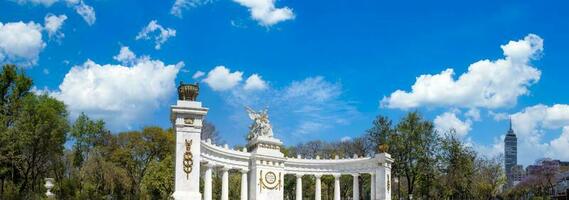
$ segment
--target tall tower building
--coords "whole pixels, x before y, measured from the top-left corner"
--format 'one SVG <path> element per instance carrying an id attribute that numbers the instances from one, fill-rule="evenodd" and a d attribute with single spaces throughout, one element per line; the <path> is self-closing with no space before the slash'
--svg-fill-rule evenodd
<path id="1" fill-rule="evenodd" d="M 504 147 L 505 163 L 505 170 L 507 178 L 507 183 L 506 187 L 508 188 L 513 186 L 514 180 L 515 178 L 513 173 L 513 169 L 517 164 L 517 138 L 512 128 L 512 122 L 510 118 L 510 124 L 509 129 L 504 140 L 505 148 Z"/>

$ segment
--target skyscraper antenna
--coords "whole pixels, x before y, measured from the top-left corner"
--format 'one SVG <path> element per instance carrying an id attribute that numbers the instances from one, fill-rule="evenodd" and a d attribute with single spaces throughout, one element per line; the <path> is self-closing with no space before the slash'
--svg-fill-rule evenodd
<path id="1" fill-rule="evenodd" d="M 512 119 L 510 115 L 509 120 L 509 132 L 513 132 L 512 125 Z"/>

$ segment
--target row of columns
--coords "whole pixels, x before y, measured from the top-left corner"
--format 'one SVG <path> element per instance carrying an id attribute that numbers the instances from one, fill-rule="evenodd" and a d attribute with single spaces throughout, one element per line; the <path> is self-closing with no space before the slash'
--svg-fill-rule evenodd
<path id="1" fill-rule="evenodd" d="M 204 179 L 204 200 L 212 200 L 212 171 L 215 165 L 208 164 L 204 166 L 206 166 Z M 221 168 L 222 176 L 222 191 L 221 200 L 229 200 L 229 172 L 230 168 L 223 167 Z M 247 200 L 248 196 L 247 179 L 248 181 L 247 174 L 248 170 L 240 170 L 241 174 L 241 200 Z M 340 200 L 340 180 L 341 174 L 332 174 L 334 177 L 334 200 Z M 296 199 L 299 200 L 303 199 L 302 196 L 302 180 L 303 174 L 296 174 Z M 353 178 L 353 200 L 359 200 L 359 174 L 352 174 Z M 315 200 L 321 200 L 321 174 L 315 174 L 316 181 L 315 186 Z M 371 173 L 371 199 L 375 199 L 375 175 Z"/>
<path id="2" fill-rule="evenodd" d="M 204 178 L 204 200 L 212 200 L 212 171 L 215 166 L 210 164 L 205 164 L 206 168 Z M 221 168 L 222 176 L 222 189 L 221 200 L 229 200 L 229 172 L 230 168 L 223 167 Z M 241 200 L 248 200 L 247 176 L 248 170 L 240 170 L 241 174 Z"/>
<path id="3" fill-rule="evenodd" d="M 353 193 L 352 200 L 359 200 L 360 195 L 359 188 L 359 174 L 352 174 L 353 178 Z M 334 200 L 340 200 L 340 180 L 341 174 L 332 174 L 334 177 Z M 296 200 L 302 200 L 302 178 L 303 174 L 296 174 Z M 315 174 L 316 181 L 315 186 L 315 200 L 321 200 L 321 174 Z M 372 173 L 371 184 L 371 199 L 375 199 L 375 177 Z"/>

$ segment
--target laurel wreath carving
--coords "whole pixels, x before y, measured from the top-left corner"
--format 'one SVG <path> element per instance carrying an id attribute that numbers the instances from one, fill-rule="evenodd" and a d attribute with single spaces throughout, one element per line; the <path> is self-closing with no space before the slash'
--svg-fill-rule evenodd
<path id="1" fill-rule="evenodd" d="M 191 148 L 193 140 L 189 140 L 188 142 L 187 138 L 185 141 L 186 151 L 184 154 L 183 161 L 183 169 L 187 176 L 187 179 L 189 179 L 189 176 L 193 169 L 193 155 L 191 151 Z"/>
<path id="2" fill-rule="evenodd" d="M 390 181 L 390 176 L 388 173 L 387 178 L 387 191 L 390 192 L 391 186 L 391 181 L 390 183 L 391 179 Z"/>
<path id="3" fill-rule="evenodd" d="M 280 190 L 281 182 L 281 174 L 280 171 L 278 175 L 276 178 L 279 180 L 272 183 L 275 185 L 272 185 L 265 180 L 264 179 L 263 172 L 264 171 L 260 170 L 260 179 L 259 177 L 260 184 L 259 182 L 260 187 L 260 191 L 262 191 L 264 189 L 274 190 L 275 189 Z M 273 173 L 274 174 L 273 172 L 269 172 L 269 173 Z M 276 183 L 276 184 L 273 183 L 277 182 Z M 266 172 L 265 175 L 267 174 Z"/>

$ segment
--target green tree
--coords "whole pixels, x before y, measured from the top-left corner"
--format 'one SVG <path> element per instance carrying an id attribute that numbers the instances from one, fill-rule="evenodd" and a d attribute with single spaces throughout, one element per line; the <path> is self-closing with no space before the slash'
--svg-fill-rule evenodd
<path id="1" fill-rule="evenodd" d="M 102 148 L 95 148 L 90 152 L 91 156 L 86 160 L 81 168 L 80 173 L 82 186 L 80 192 L 76 195 L 75 199 L 101 199 L 105 198 L 116 199 L 135 199 L 128 193 L 132 183 L 126 169 L 121 167 L 115 163 L 108 160 L 105 155 L 106 153 L 100 150 Z"/>
<path id="2" fill-rule="evenodd" d="M 54 161 L 63 154 L 63 145 L 65 141 L 68 126 L 66 118 L 67 114 L 63 103 L 45 95 L 36 95 L 30 92 L 33 81 L 14 65 L 4 65 L 0 74 L 0 194 L 0 198 L 10 199 L 15 198 L 37 198 L 43 180 L 54 166 Z M 10 194 L 6 194 L 8 189 Z"/>
<path id="3" fill-rule="evenodd" d="M 70 134 L 74 141 L 74 166 L 78 167 L 82 165 L 83 161 L 88 159 L 89 151 L 95 147 L 100 146 L 105 146 L 110 136 L 110 132 L 106 129 L 104 121 L 100 120 L 91 120 L 85 113 L 81 113 L 77 118 L 71 128 Z"/>
<path id="4" fill-rule="evenodd" d="M 4 193 L 6 184 L 6 181 L 15 181 L 17 174 L 17 170 L 15 167 L 15 156 L 14 148 L 12 141 L 18 138 L 12 138 L 16 136 L 7 131 L 13 126 L 14 119 L 16 119 L 17 113 L 22 105 L 22 101 L 25 96 L 29 94 L 29 91 L 32 85 L 32 80 L 25 75 L 23 71 L 19 71 L 15 65 L 4 65 L 0 77 L 0 198 Z"/>
<path id="5" fill-rule="evenodd" d="M 43 190 L 41 186 L 43 179 L 54 166 L 54 161 L 59 159 L 63 154 L 66 133 L 68 129 L 67 114 L 63 103 L 45 95 L 38 96 L 31 94 L 23 98 L 22 105 L 12 126 L 6 131 L 7 137 L 11 142 L 7 145 L 8 149 L 7 155 L 10 155 L 12 164 L 12 182 L 17 187 L 20 198 L 28 198 L 41 190 Z"/>
<path id="6" fill-rule="evenodd" d="M 167 155 L 162 161 L 154 160 L 150 163 L 148 167 L 147 172 L 144 176 L 141 184 L 143 192 L 147 199 L 167 199 L 173 193 L 174 189 L 174 161 L 172 155 Z"/>
<path id="7" fill-rule="evenodd" d="M 393 126 L 392 121 L 383 116 L 378 116 L 374 121 L 371 128 L 367 132 L 373 147 L 378 151 L 381 147 L 393 156 L 394 162 L 392 166 L 392 172 L 394 177 L 398 178 L 396 196 L 400 198 L 402 189 L 401 184 L 405 184 L 404 191 L 405 189 L 407 199 L 412 199 L 415 192 L 425 198 L 432 198 L 431 190 L 436 180 L 436 171 L 435 167 L 437 163 L 436 157 L 438 136 L 431 121 L 426 120 L 417 112 L 411 112 L 401 119 L 397 125 Z M 415 189 L 419 187 L 418 193 Z"/>
<path id="8" fill-rule="evenodd" d="M 4 65 L 0 77 L 0 120 L 2 123 L 2 130 L 4 130 L 12 125 L 16 118 L 20 108 L 21 108 L 23 98 L 29 94 L 32 84 L 32 80 L 23 73 L 23 71 L 19 71 L 15 65 Z"/>
<path id="9" fill-rule="evenodd" d="M 475 168 L 474 164 L 476 156 L 475 152 L 469 148 L 464 146 L 461 140 L 457 137 L 453 130 L 442 140 L 440 155 L 442 171 L 444 173 L 444 177 L 440 177 L 445 184 L 444 193 L 443 197 L 453 199 L 469 199 L 473 198 L 473 181 L 475 172 Z"/>
<path id="10" fill-rule="evenodd" d="M 478 157 L 475 162 L 475 175 L 473 178 L 474 185 L 473 190 L 475 196 L 480 200 L 493 199 L 499 194 L 501 186 L 506 183 L 506 178 L 502 165 L 503 161 L 499 158 L 494 158 L 490 159 L 482 157 Z"/>
<path id="11" fill-rule="evenodd" d="M 397 144 L 389 146 L 390 151 L 394 146 L 398 156 L 396 159 L 397 167 L 401 169 L 401 176 L 406 179 L 407 187 L 407 198 L 411 200 L 415 190 L 416 183 L 420 177 L 425 182 L 432 182 L 432 169 L 436 163 L 432 161 L 435 153 L 434 148 L 437 135 L 435 131 L 432 122 L 423 119 L 421 115 L 417 112 L 410 112 L 397 124 L 395 134 L 396 140 L 393 141 Z M 421 195 L 425 196 L 425 192 Z"/>
<path id="12" fill-rule="evenodd" d="M 129 178 L 132 182 L 130 184 L 132 187 L 129 192 L 136 197 L 140 195 L 141 185 L 143 178 L 147 173 L 147 170 L 151 162 L 159 162 L 169 156 L 174 155 L 174 148 L 175 144 L 174 140 L 173 133 L 165 130 L 159 127 L 146 127 L 140 132 L 136 131 L 119 133 L 116 137 L 115 142 L 116 146 L 112 150 L 111 160 L 126 170 Z"/>

